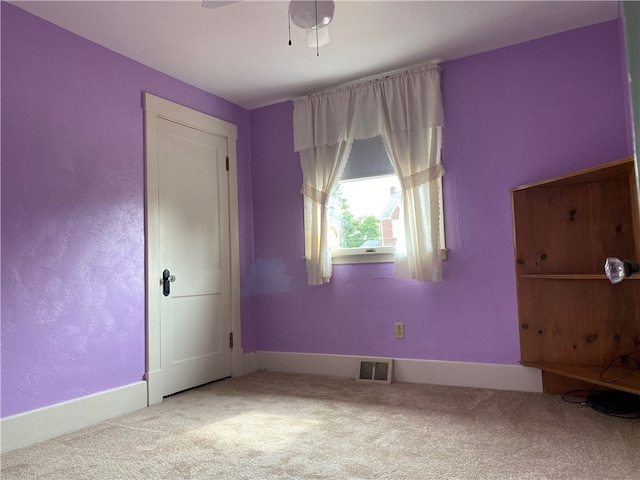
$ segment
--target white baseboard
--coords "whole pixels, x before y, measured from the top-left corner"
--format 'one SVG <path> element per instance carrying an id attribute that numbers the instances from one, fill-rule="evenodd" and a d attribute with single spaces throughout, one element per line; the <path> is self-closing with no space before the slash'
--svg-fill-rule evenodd
<path id="1" fill-rule="evenodd" d="M 258 370 L 258 357 L 257 352 L 251 352 L 243 355 L 244 374 L 252 373 Z"/>
<path id="2" fill-rule="evenodd" d="M 483 363 L 404 359 L 399 359 L 395 362 L 395 374 L 396 380 L 401 382 L 418 383 L 484 388 L 499 390 L 507 390 L 533 392 L 543 392 L 541 370 L 520 365 L 491 364 Z"/>
<path id="3" fill-rule="evenodd" d="M 60 403 L 27 412 L 4 418 L 0 420 L 0 451 L 3 453 L 101 422 L 102 421 L 147 407 L 147 383 L 143 381 L 129 385 Z"/>
<path id="4" fill-rule="evenodd" d="M 394 367 L 395 381 L 400 382 L 432 384 L 534 392 L 542 392 L 542 378 L 540 370 L 519 365 L 512 365 L 443 361 L 407 359 L 394 359 Z M 257 356 L 257 369 L 293 373 L 300 373 L 355 378 L 359 356 L 278 352 L 258 351 Z"/>

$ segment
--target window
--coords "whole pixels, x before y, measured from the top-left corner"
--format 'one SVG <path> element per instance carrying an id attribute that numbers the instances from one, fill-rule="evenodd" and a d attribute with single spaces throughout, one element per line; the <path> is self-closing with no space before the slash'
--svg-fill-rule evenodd
<path id="1" fill-rule="evenodd" d="M 404 238 L 397 238 L 394 258 L 396 278 L 417 280 L 423 282 L 438 282 L 442 280 L 442 252 L 441 225 L 442 211 L 441 178 L 445 171 L 440 161 L 443 119 L 442 98 L 440 87 L 440 66 L 427 65 L 305 96 L 294 101 L 294 150 L 299 152 L 302 171 L 301 193 L 304 199 L 304 251 L 309 285 L 320 285 L 330 282 L 332 274 L 332 258 L 329 222 L 329 197 L 337 187 L 347 165 L 356 163 L 349 156 L 355 139 L 367 139 L 380 135 L 388 149 L 389 161 L 397 171 L 403 188 L 401 215 L 405 217 Z M 356 178 L 371 178 L 375 175 L 360 175 Z"/>
<path id="2" fill-rule="evenodd" d="M 385 151 L 381 136 L 354 142 L 348 161 L 339 183 L 332 193 L 329 204 L 330 226 L 330 244 L 333 263 L 393 262 L 401 203 L 401 191 L 400 184 Z"/>
<path id="3" fill-rule="evenodd" d="M 339 183 L 330 196 L 329 207 L 329 242 L 333 264 L 393 262 L 398 235 L 401 239 L 403 226 L 401 217 L 402 199 L 402 189 L 384 148 L 381 136 L 354 141 L 347 165 Z M 440 238 L 444 238 L 442 227 Z"/>

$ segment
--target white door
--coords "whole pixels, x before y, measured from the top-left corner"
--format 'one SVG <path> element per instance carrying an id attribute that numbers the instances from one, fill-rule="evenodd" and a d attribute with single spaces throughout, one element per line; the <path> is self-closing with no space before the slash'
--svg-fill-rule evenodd
<path id="1" fill-rule="evenodd" d="M 231 356 L 230 335 L 231 331 L 229 217 L 227 155 L 227 138 L 219 136 L 163 119 L 158 119 L 157 127 L 158 167 L 158 222 L 160 246 L 159 259 L 161 271 L 157 272 L 161 290 L 166 289 L 160 297 L 161 360 L 163 375 L 163 396 L 229 376 L 231 372 Z M 167 281 L 161 281 L 165 268 Z"/>

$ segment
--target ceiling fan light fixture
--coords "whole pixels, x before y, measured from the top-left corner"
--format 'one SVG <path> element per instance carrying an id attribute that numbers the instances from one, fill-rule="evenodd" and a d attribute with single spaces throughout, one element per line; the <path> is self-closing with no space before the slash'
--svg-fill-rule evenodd
<path id="1" fill-rule="evenodd" d="M 335 9 L 335 4 L 333 0 L 291 0 L 289 3 L 289 12 L 291 20 L 295 25 L 306 30 L 325 27 L 331 23 Z"/>

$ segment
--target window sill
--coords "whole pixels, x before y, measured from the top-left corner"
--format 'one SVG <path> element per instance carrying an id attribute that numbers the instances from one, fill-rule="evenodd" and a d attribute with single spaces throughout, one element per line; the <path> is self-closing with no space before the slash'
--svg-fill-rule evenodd
<path id="1" fill-rule="evenodd" d="M 332 258 L 332 264 L 336 265 L 345 264 L 379 263 L 390 263 L 394 262 L 395 254 L 393 250 L 389 251 L 368 251 L 364 249 L 353 249 L 356 250 L 361 250 L 361 251 L 333 253 Z"/>
<path id="2" fill-rule="evenodd" d="M 352 264 L 375 263 L 393 263 L 395 258 L 395 249 L 392 247 L 375 247 L 377 248 L 365 249 L 334 249 L 332 253 L 332 265 Z M 446 260 L 447 256 L 447 249 L 441 249 L 440 254 L 442 260 Z"/>

